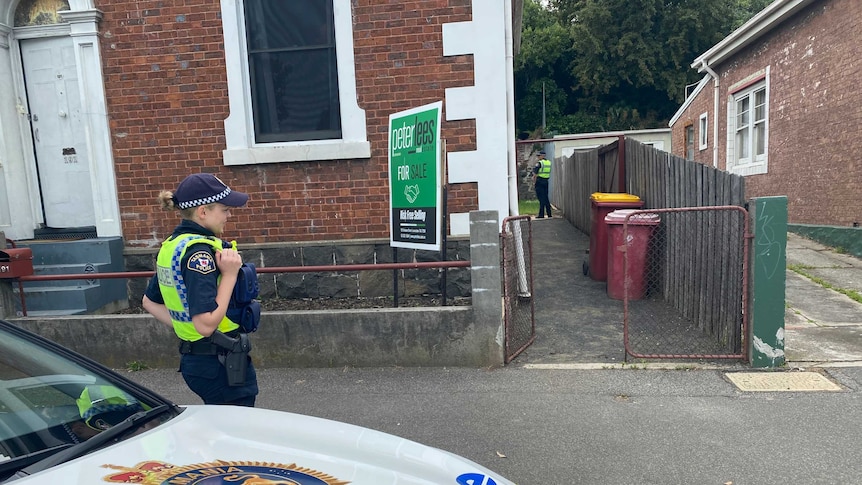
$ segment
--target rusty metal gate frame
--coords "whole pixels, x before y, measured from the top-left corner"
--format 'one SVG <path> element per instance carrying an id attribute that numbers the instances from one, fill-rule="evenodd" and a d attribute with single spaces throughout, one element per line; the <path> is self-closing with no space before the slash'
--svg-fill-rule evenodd
<path id="1" fill-rule="evenodd" d="M 535 314 L 535 300 L 533 280 L 532 247 L 532 234 L 531 217 L 527 215 L 506 217 L 502 220 L 501 253 L 504 333 L 504 363 L 508 364 L 534 342 L 536 337 Z M 529 333 L 523 331 L 526 309 L 529 304 Z M 527 288 L 518 288 L 526 282 Z M 518 279 L 523 275 L 526 279 Z"/>
<path id="2" fill-rule="evenodd" d="M 704 206 L 702 207 L 691 207 L 660 209 L 647 209 L 630 211 L 625 217 L 623 225 L 623 241 L 630 241 L 628 229 L 631 218 L 651 214 L 672 213 L 702 211 L 739 211 L 742 215 L 742 229 L 741 234 L 742 254 L 741 269 L 742 275 L 741 296 L 741 311 L 740 347 L 738 353 L 690 353 L 686 354 L 676 353 L 642 353 L 632 352 L 629 339 L 630 312 L 629 303 L 629 256 L 628 251 L 623 250 L 623 261 L 624 295 L 623 302 L 624 312 L 623 333 L 625 353 L 626 358 L 631 357 L 645 359 L 735 359 L 746 360 L 748 356 L 747 334 L 748 328 L 748 285 L 749 243 L 753 237 L 750 231 L 749 213 L 745 208 L 738 206 Z"/>

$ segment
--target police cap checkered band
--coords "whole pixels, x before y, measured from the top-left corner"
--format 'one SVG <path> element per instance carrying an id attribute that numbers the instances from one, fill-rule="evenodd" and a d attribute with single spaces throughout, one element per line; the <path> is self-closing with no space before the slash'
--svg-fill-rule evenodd
<path id="1" fill-rule="evenodd" d="M 232 207 L 239 207 L 245 205 L 249 198 L 248 194 L 232 190 L 218 178 L 214 175 L 209 173 L 198 173 L 187 176 L 180 184 L 174 194 L 175 203 L 181 210 L 217 202 Z"/>

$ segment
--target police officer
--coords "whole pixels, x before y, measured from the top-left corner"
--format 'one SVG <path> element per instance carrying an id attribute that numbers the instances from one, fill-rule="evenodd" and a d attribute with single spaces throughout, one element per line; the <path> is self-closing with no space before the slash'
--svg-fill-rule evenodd
<path id="1" fill-rule="evenodd" d="M 551 207 L 549 200 L 549 179 L 551 171 L 551 162 L 546 159 L 546 152 L 543 150 L 539 152 L 539 160 L 533 168 L 533 172 L 535 179 L 535 189 L 536 195 L 539 201 L 539 207 L 538 218 L 544 218 L 546 209 L 548 218 L 552 218 Z"/>
<path id="2" fill-rule="evenodd" d="M 163 190 L 158 196 L 162 208 L 179 210 L 182 220 L 171 235 L 163 242 L 157 258 L 157 273 L 149 283 L 142 301 L 143 307 L 159 321 L 172 327 L 180 340 L 180 370 L 187 385 L 207 404 L 231 404 L 253 407 L 258 391 L 256 373 L 249 357 L 244 355 L 240 382 L 229 382 L 225 362 L 230 350 L 222 344 L 226 340 L 235 342 L 248 337 L 242 333 L 239 325 L 226 316 L 242 262 L 234 244 L 229 244 L 217 238 L 223 233 L 231 208 L 245 206 L 249 195 L 232 190 L 217 177 L 207 172 L 188 175 L 173 192 Z"/>

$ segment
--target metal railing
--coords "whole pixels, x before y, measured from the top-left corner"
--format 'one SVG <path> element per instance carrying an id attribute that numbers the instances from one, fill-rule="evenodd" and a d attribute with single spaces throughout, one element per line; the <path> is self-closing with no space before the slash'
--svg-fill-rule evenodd
<path id="1" fill-rule="evenodd" d="M 442 261 L 420 262 L 335 265 L 305 266 L 270 267 L 255 268 L 258 274 L 275 273 L 298 273 L 331 272 L 375 271 L 386 270 L 429 269 L 437 268 L 441 269 L 471 267 L 471 261 Z M 84 273 L 47 275 L 36 275 L 20 276 L 9 281 L 18 281 L 20 299 L 23 316 L 27 316 L 26 300 L 23 283 L 28 282 L 78 280 L 149 278 L 154 275 L 156 271 L 136 271 L 130 272 Z M 394 288 L 394 306 L 398 306 L 397 288 Z M 446 305 L 445 293 L 441 304 Z"/>

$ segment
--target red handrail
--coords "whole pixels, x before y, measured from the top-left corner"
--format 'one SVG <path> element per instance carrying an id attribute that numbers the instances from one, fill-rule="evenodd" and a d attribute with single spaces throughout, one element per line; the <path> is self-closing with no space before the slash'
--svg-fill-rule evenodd
<path id="1" fill-rule="evenodd" d="M 336 272 L 407 269 L 469 267 L 472 262 L 468 261 L 443 261 L 395 263 L 361 264 L 305 266 L 271 267 L 256 268 L 257 273 L 289 273 L 312 272 Z M 38 275 L 21 276 L 15 279 L 18 281 L 23 316 L 27 316 L 25 297 L 22 282 L 107 279 L 148 278 L 152 277 L 155 273 L 154 271 L 138 271 L 133 272 L 80 273 L 72 274 Z"/>

